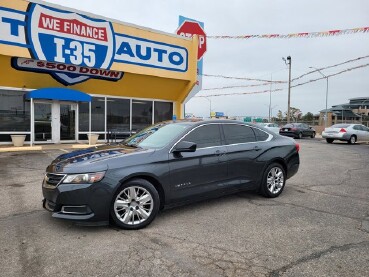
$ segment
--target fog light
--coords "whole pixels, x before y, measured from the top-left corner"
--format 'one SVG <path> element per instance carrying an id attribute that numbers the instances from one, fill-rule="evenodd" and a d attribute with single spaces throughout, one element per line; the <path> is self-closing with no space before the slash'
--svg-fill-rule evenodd
<path id="1" fill-rule="evenodd" d="M 61 211 L 62 213 L 69 214 L 90 214 L 92 212 L 90 208 L 88 206 L 84 205 L 82 206 L 62 206 Z"/>

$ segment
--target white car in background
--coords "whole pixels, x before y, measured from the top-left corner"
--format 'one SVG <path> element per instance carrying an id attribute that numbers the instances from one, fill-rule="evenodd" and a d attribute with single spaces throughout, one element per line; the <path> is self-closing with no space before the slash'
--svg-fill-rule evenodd
<path id="1" fill-rule="evenodd" d="M 274 123 L 259 123 L 257 124 L 275 133 L 279 134 L 279 129 L 280 129 L 278 124 Z"/>
<path id="2" fill-rule="evenodd" d="M 322 133 L 322 137 L 326 139 L 327 143 L 331 143 L 335 140 L 346 141 L 350 144 L 353 144 L 358 141 L 369 141 L 369 128 L 363 125 L 359 124 L 337 124 L 325 129 Z"/>

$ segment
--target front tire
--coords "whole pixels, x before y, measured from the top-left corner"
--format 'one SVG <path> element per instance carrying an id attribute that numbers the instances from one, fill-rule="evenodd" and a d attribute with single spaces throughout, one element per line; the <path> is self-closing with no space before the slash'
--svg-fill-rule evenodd
<path id="1" fill-rule="evenodd" d="M 278 163 L 271 163 L 266 169 L 264 173 L 260 189 L 261 194 L 266 197 L 270 198 L 274 198 L 279 196 L 282 192 L 284 188 L 286 180 L 286 174 L 284 168 Z"/>
<path id="2" fill-rule="evenodd" d="M 155 218 L 159 210 L 160 204 L 160 200 L 158 192 L 152 184 L 146 180 L 142 179 L 134 179 L 122 185 L 121 186 L 116 193 L 111 203 L 110 212 L 111 217 L 116 225 L 121 228 L 126 229 L 134 230 L 143 228 L 149 225 Z"/>
<path id="3" fill-rule="evenodd" d="M 316 134 L 314 131 L 311 136 L 311 138 L 315 138 Z"/>

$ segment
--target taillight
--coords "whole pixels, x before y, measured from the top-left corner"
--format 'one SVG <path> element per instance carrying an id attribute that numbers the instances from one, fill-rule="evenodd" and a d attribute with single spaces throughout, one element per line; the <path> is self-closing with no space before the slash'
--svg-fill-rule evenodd
<path id="1" fill-rule="evenodd" d="M 298 151 L 299 153 L 300 147 L 300 146 L 297 142 L 295 145 L 297 153 Z"/>
<path id="2" fill-rule="evenodd" d="M 339 132 L 344 133 L 347 131 L 343 128 L 341 128 Z"/>

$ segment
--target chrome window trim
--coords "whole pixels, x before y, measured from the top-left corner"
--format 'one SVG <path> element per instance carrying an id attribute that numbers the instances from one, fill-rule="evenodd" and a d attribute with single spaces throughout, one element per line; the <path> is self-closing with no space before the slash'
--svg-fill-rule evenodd
<path id="1" fill-rule="evenodd" d="M 206 123 L 199 125 L 194 128 L 190 130 L 186 133 L 178 140 L 174 143 L 172 147 L 170 148 L 169 153 L 172 153 L 173 148 L 186 136 L 198 128 L 203 126 L 216 124 L 218 125 L 222 123 L 213 122 L 215 123 Z M 221 147 L 225 145 L 218 145 L 220 146 L 215 146 L 200 148 L 196 148 L 196 150 L 212 148 Z"/>
<path id="2" fill-rule="evenodd" d="M 249 142 L 232 144 L 227 144 L 216 146 L 205 147 L 201 148 L 197 148 L 196 151 L 198 150 L 215 148 L 222 147 L 239 145 L 248 144 L 258 143 L 262 143 L 271 141 L 274 136 L 272 134 L 268 133 L 261 129 L 253 126 L 247 125 L 241 123 L 227 122 L 218 122 L 220 123 L 215 122 L 213 123 L 205 123 L 195 127 L 182 136 L 178 141 L 173 144 L 169 151 L 169 154 L 172 153 L 173 148 L 186 136 L 193 131 L 200 127 L 213 124 L 221 125 L 222 124 L 235 125 L 239 125 L 257 129 L 267 134 L 268 134 L 268 138 L 266 140 L 260 141 Z"/>
<path id="3" fill-rule="evenodd" d="M 268 136 L 269 137 L 265 140 L 260 141 L 248 142 L 232 144 L 226 144 L 223 146 L 229 146 L 240 145 L 247 144 L 260 143 L 269 142 L 274 136 L 271 134 L 261 129 L 256 126 L 255 127 L 253 126 L 247 125 L 240 123 L 234 123 L 230 122 L 228 123 L 224 123 L 222 124 L 235 125 L 239 125 L 248 127 L 257 129 L 267 134 Z"/>

